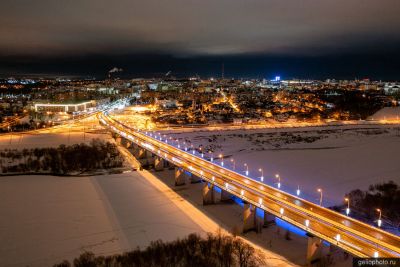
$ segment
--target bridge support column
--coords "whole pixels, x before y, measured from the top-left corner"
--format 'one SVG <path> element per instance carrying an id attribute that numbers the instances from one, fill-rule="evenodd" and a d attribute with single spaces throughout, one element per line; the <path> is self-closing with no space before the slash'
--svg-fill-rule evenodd
<path id="1" fill-rule="evenodd" d="M 258 208 L 247 202 L 244 202 L 243 213 L 243 233 L 254 230 L 258 233 L 261 232 L 262 226 L 262 225 L 258 219 L 257 216 L 256 211 L 257 209 Z"/>
<path id="2" fill-rule="evenodd" d="M 182 168 L 176 167 L 175 168 L 175 186 L 177 186 L 184 185 L 186 181 L 186 176 L 185 172 Z"/>
<path id="3" fill-rule="evenodd" d="M 275 223 L 275 216 L 272 214 L 266 211 L 264 211 L 263 225 L 264 227 L 268 227 L 271 224 Z"/>
<path id="4" fill-rule="evenodd" d="M 139 147 L 136 143 L 132 143 L 132 147 L 130 147 L 134 150 L 137 150 Z"/>
<path id="5" fill-rule="evenodd" d="M 122 143 L 120 144 L 126 148 L 130 148 L 131 144 L 131 142 L 125 138 L 122 138 L 120 142 Z"/>
<path id="6" fill-rule="evenodd" d="M 232 194 L 231 194 L 227 191 L 221 188 L 221 199 L 219 199 L 223 202 L 230 201 L 232 200 Z"/>
<path id="7" fill-rule="evenodd" d="M 310 265 L 314 262 L 321 258 L 322 256 L 323 241 L 320 238 L 313 236 L 310 235 L 308 238 L 307 253 L 307 264 Z"/>
<path id="8" fill-rule="evenodd" d="M 197 176 L 192 173 L 190 175 L 190 181 L 192 184 L 196 183 L 200 183 L 202 181 L 200 177 Z"/>
<path id="9" fill-rule="evenodd" d="M 160 157 L 156 156 L 155 158 L 154 167 L 156 171 L 163 171 L 164 169 L 164 159 Z"/>
<path id="10" fill-rule="evenodd" d="M 116 144 L 117 143 L 119 145 L 121 145 L 122 139 L 122 137 L 118 135 L 115 137 Z"/>
<path id="11" fill-rule="evenodd" d="M 139 148 L 137 151 L 136 155 L 135 156 L 139 159 L 143 159 L 147 157 L 147 151 L 143 148 Z"/>
<path id="12" fill-rule="evenodd" d="M 207 182 L 205 182 L 203 186 L 203 191 L 202 189 L 203 197 L 203 205 L 215 204 L 215 196 L 214 185 Z"/>
<path id="13" fill-rule="evenodd" d="M 131 143 L 128 139 L 126 142 L 126 147 L 127 149 L 131 148 L 132 144 L 132 141 Z"/>

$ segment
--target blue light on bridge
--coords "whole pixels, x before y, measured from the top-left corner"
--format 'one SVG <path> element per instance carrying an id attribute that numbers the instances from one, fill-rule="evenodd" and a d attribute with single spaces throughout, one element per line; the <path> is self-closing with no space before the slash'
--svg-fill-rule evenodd
<path id="1" fill-rule="evenodd" d="M 277 226 L 285 229 L 300 236 L 306 237 L 306 231 L 303 230 L 295 226 L 294 226 L 287 222 L 279 218 L 275 218 L 275 222 Z"/>
<path id="2" fill-rule="evenodd" d="M 222 189 L 216 186 L 214 186 L 214 190 L 218 193 L 221 193 L 222 190 L 220 190 Z"/>
<path id="3" fill-rule="evenodd" d="M 297 235 L 304 237 L 306 236 L 306 231 L 303 230 L 295 226 L 294 226 L 287 222 L 281 219 L 276 217 L 275 220 L 276 225 L 281 228 L 285 229 Z M 243 200 L 235 196 L 232 197 L 233 201 L 242 207 L 244 206 Z M 261 218 L 264 218 L 264 210 L 257 208 L 256 211 L 257 216 Z M 221 189 L 218 188 L 220 193 Z"/>

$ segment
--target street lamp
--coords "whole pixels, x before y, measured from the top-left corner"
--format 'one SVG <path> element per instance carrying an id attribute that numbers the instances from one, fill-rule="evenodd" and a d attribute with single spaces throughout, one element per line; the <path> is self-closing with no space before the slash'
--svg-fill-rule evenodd
<path id="1" fill-rule="evenodd" d="M 280 188 L 281 188 L 281 178 L 279 174 L 276 174 L 275 176 L 278 180 L 277 187 Z"/>
<path id="2" fill-rule="evenodd" d="M 320 204 L 319 202 L 320 206 L 322 206 L 323 192 L 321 188 L 318 188 L 317 190 L 320 194 Z"/>
<path id="3" fill-rule="evenodd" d="M 298 184 L 298 189 L 296 191 L 297 196 L 301 195 L 300 194 L 300 189 Z"/>
<path id="4" fill-rule="evenodd" d="M 219 158 L 221 159 L 221 166 L 225 166 L 224 165 L 223 155 L 221 154 L 219 154 Z"/>
<path id="5" fill-rule="evenodd" d="M 213 161 L 213 154 L 214 153 L 210 152 L 211 155 L 210 160 L 212 163 Z"/>
<path id="6" fill-rule="evenodd" d="M 261 173 L 260 181 L 261 179 L 262 183 L 264 179 L 263 170 L 261 167 L 259 170 Z"/>
<path id="7" fill-rule="evenodd" d="M 233 170 L 235 170 L 235 160 L 233 158 L 230 160 L 233 164 Z"/>
<path id="8" fill-rule="evenodd" d="M 247 163 L 244 163 L 245 168 L 246 166 L 246 170 L 245 173 L 247 177 L 249 174 L 249 168 Z"/>
<path id="9" fill-rule="evenodd" d="M 348 216 L 350 212 L 350 199 L 349 198 L 345 198 L 346 203 L 347 201 L 346 215 Z"/>
<path id="10" fill-rule="evenodd" d="M 381 209 L 376 209 L 377 212 L 379 212 L 379 217 L 377 223 L 378 223 L 378 227 L 381 227 L 382 223 L 381 217 L 382 215 Z"/>

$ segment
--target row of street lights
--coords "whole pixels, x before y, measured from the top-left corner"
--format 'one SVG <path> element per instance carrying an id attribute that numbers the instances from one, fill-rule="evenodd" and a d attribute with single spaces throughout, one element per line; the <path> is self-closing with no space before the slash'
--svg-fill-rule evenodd
<path id="1" fill-rule="evenodd" d="M 347 197 L 344 199 L 347 204 L 347 207 L 345 211 L 345 212 L 348 217 L 350 213 L 350 199 L 351 198 Z M 376 209 L 376 210 L 379 214 L 379 219 L 378 217 L 377 223 L 378 227 L 381 227 L 382 223 L 382 218 L 381 220 L 382 214 L 381 209 Z M 320 187 L 316 191 L 320 193 L 319 200 L 319 205 L 322 206 L 323 204 L 323 191 Z M 275 178 L 277 179 L 277 188 L 281 189 L 281 178 L 279 174 L 275 174 Z M 220 160 L 220 165 L 224 167 L 224 159 L 223 154 L 219 154 L 218 157 Z M 249 176 L 249 165 L 246 163 L 244 163 L 245 173 L 246 176 Z M 230 160 L 231 164 L 232 162 L 232 167 L 233 171 L 236 171 L 236 162 L 232 157 Z M 264 172 L 262 168 L 257 169 L 261 173 L 260 180 L 262 182 L 264 182 Z M 298 187 L 296 191 L 296 195 L 300 197 L 301 191 L 300 192 L 300 187 L 298 184 Z M 178 139 L 175 139 L 178 148 L 181 148 L 180 143 Z M 191 146 L 192 154 L 196 153 L 192 143 L 190 146 Z M 187 151 L 188 149 L 186 142 L 183 142 L 184 146 L 184 150 Z M 210 161 L 213 162 L 214 160 L 213 155 L 214 154 L 210 153 Z M 202 158 L 204 158 L 204 154 L 201 148 L 200 149 L 201 154 L 200 152 Z M 162 136 L 165 138 L 165 142 L 168 143 L 168 140 L 165 134 Z M 162 142 L 161 134 L 159 133 L 158 132 L 159 138 Z M 172 143 L 172 137 L 168 138 L 170 139 Z"/>

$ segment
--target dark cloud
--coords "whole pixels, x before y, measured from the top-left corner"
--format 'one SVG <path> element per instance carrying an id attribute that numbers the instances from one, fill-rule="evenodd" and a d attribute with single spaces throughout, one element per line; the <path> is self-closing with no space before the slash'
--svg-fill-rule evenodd
<path id="1" fill-rule="evenodd" d="M 400 20 L 398 14 L 400 10 L 400 1 L 394 0 L 270 0 L 133 0 L 110 1 L 106 0 L 1 0 L 0 5 L 0 50 L 2 55 L 35 54 L 86 54 L 95 53 L 118 54 L 145 52 L 154 52 L 169 53 L 177 56 L 243 54 L 249 53 L 272 54 L 304 54 L 313 55 L 343 53 L 356 49 L 379 49 L 394 42 L 399 43 Z"/>
<path id="2" fill-rule="evenodd" d="M 124 74 L 150 76 L 170 70 L 180 75 L 204 74 L 209 76 L 219 74 L 221 63 L 225 61 L 226 75 L 259 77 L 280 73 L 290 77 L 324 77 L 334 75 L 347 78 L 366 76 L 395 79 L 399 79 L 400 43 L 400 0 L 139 0 L 78 0 L 0 0 L 0 74 L 19 72 L 83 73 L 101 75 L 111 68 L 116 66 L 124 68 Z"/>

